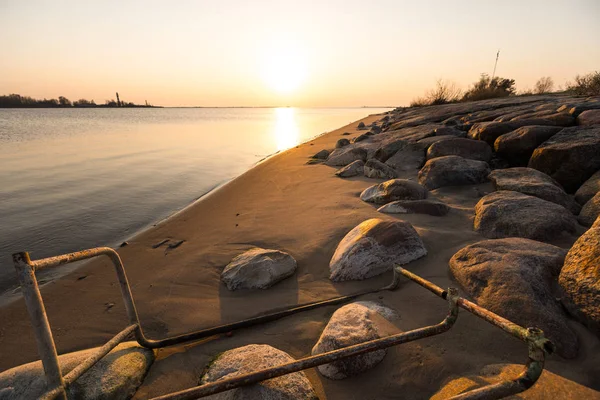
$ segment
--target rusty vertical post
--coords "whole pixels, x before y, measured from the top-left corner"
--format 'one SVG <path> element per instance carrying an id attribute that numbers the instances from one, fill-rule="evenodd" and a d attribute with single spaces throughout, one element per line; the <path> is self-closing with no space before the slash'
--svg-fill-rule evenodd
<path id="1" fill-rule="evenodd" d="M 27 310 L 33 327 L 39 354 L 42 361 L 47 383 L 47 389 L 52 389 L 61 388 L 60 393 L 56 398 L 63 400 L 67 400 L 64 384 L 57 353 L 51 330 L 35 275 L 29 256 L 27 252 L 13 254 L 13 261 L 20 283 Z"/>

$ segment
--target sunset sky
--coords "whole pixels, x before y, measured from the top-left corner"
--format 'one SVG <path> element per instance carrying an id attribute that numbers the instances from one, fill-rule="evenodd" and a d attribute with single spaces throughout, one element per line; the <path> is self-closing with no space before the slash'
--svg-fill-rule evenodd
<path id="1" fill-rule="evenodd" d="M 496 52 L 501 49 L 497 75 L 516 79 L 518 90 L 531 88 L 540 76 L 552 76 L 558 87 L 578 74 L 600 70 L 600 0 L 493 1 L 307 0 L 288 1 L 238 0 L 200 1 L 32 1 L 0 0 L 0 94 L 17 93 L 40 98 L 65 96 L 73 100 L 84 97 L 102 103 L 119 91 L 123 100 L 169 106 L 251 106 L 272 105 L 319 106 L 405 105 L 431 87 L 438 78 L 451 80 L 464 90 L 483 72 L 492 73 Z"/>

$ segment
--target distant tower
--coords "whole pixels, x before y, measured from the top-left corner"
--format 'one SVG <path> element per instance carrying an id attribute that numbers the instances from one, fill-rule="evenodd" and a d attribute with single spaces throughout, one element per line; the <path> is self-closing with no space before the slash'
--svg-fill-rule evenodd
<path id="1" fill-rule="evenodd" d="M 145 102 L 146 107 L 148 107 L 148 103 L 146 99 Z"/>
<path id="2" fill-rule="evenodd" d="M 118 92 L 116 92 L 117 103 L 118 107 L 121 107 L 121 104 Z"/>

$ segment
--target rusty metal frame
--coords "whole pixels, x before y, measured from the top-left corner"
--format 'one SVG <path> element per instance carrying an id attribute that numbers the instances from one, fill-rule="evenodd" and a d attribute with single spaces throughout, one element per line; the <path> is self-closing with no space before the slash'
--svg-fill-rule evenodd
<path id="1" fill-rule="evenodd" d="M 538 328 L 524 328 L 459 296 L 454 288 L 445 290 L 397 265 L 394 268 L 394 275 L 392 283 L 382 288 L 311 303 L 229 324 L 206 329 L 160 340 L 147 339 L 143 332 L 122 261 L 114 249 L 103 247 L 32 261 L 26 252 L 14 254 L 13 259 L 35 335 L 38 349 L 44 368 L 48 391 L 43 395 L 42 399 L 66 399 L 66 388 L 133 332 L 139 345 L 149 348 L 158 348 L 191 341 L 275 320 L 289 315 L 327 305 L 339 304 L 363 295 L 386 290 L 395 290 L 403 277 L 417 283 L 448 302 L 449 312 L 445 319 L 437 324 L 300 359 L 287 364 L 281 365 L 157 397 L 152 400 L 174 400 L 195 399 L 326 364 L 347 358 L 443 333 L 449 330 L 457 320 L 459 307 L 502 329 L 513 336 L 527 343 L 529 359 L 523 372 L 515 378 L 479 388 L 454 396 L 452 400 L 498 399 L 525 391 L 537 381 L 543 370 L 545 355 L 553 352 L 554 346 Z M 108 256 L 114 264 L 130 324 L 64 377 L 61 372 L 54 341 L 35 275 L 36 270 L 91 258 L 101 255 Z"/>

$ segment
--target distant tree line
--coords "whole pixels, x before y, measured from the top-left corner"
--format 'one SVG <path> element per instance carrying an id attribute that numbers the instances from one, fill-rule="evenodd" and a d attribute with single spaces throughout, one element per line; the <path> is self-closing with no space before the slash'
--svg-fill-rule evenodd
<path id="1" fill-rule="evenodd" d="M 22 96 L 18 94 L 0 95 L 0 108 L 67 108 L 74 107 L 78 108 L 95 107 L 155 107 L 147 103 L 143 105 L 134 104 L 133 102 L 127 102 L 119 100 L 118 102 L 113 99 L 104 101 L 104 104 L 96 104 L 94 100 L 81 99 L 74 101 L 72 101 L 63 96 L 59 96 L 58 99 L 36 99 L 29 96 Z"/>

